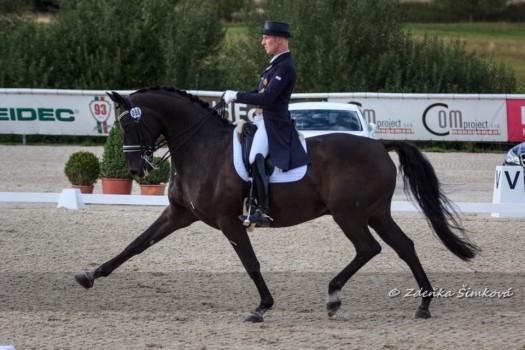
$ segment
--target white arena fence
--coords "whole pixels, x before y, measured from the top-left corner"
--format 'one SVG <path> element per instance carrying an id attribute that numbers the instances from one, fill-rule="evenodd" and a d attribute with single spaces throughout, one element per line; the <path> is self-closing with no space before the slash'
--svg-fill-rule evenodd
<path id="1" fill-rule="evenodd" d="M 496 166 L 493 191 L 493 203 L 454 203 L 455 207 L 464 213 L 489 213 L 494 217 L 525 217 L 525 181 L 523 167 L 513 166 Z M 165 206 L 169 204 L 167 196 L 125 195 L 81 194 L 79 189 L 65 189 L 60 193 L 4 192 L 0 192 L 0 202 L 11 202 L 56 203 L 58 208 L 77 209 L 84 209 L 86 204 L 138 205 Z M 421 211 L 415 202 L 403 201 L 393 201 L 390 209 L 394 212 L 410 212 Z"/>
<path id="2" fill-rule="evenodd" d="M 324 101 L 359 104 L 368 122 L 376 124 L 377 128 L 376 134 L 378 138 L 389 140 L 491 142 L 525 142 L 525 95 L 512 94 L 424 94 L 378 93 L 363 92 L 359 93 L 297 93 L 292 95 L 292 102 L 313 101 Z M 0 89 L 0 134 L 32 135 L 63 135 L 106 136 L 114 122 L 114 107 L 105 90 L 60 90 L 38 89 Z M 252 119 L 256 107 L 232 102 L 226 109 L 229 120 Z M 208 102 L 213 106 L 219 101 L 222 91 L 193 91 L 189 92 Z M 134 91 L 118 91 L 125 96 Z"/>
<path id="3" fill-rule="evenodd" d="M 53 203 L 57 203 L 57 208 L 76 209 L 84 209 L 86 204 L 113 205 L 134 205 L 157 206 L 165 206 L 169 205 L 167 196 L 124 195 L 85 194 L 81 194 L 78 189 L 65 189 L 60 193 L 41 193 L 19 192 L 0 192 L 0 202 Z M 455 203 L 455 205 L 462 213 L 489 213 L 497 217 L 525 217 L 525 203 L 467 203 Z M 416 203 L 407 201 L 392 201 L 391 211 L 395 212 L 416 212 L 420 210 Z"/>
<path id="4" fill-rule="evenodd" d="M 82 194 L 79 189 L 68 188 L 59 193 L 31 192 L 0 192 L 0 202 L 39 203 L 58 203 L 57 208 L 76 209 L 84 209 L 86 204 L 138 205 L 168 206 L 168 196 L 123 195 L 111 194 Z M 525 203 L 455 203 L 455 206 L 464 213 L 492 213 L 497 212 L 509 214 L 514 213 L 521 213 L 525 218 Z M 407 201 L 392 201 L 392 211 L 405 212 L 411 212 L 420 211 L 416 203 Z"/>
<path id="5" fill-rule="evenodd" d="M 489 213 L 494 217 L 525 217 L 525 186 L 524 169 L 519 166 L 497 166 L 494 179 L 492 203 L 454 203 L 454 207 L 465 213 Z M 84 209 L 86 204 L 140 205 L 168 206 L 168 196 L 122 195 L 92 194 L 82 194 L 79 189 L 68 188 L 59 193 L 33 192 L 0 192 L 0 202 L 37 203 L 57 203 L 57 208 L 76 209 Z M 390 209 L 394 212 L 410 212 L 421 211 L 415 202 L 403 201 L 393 201 Z"/>
<path id="6" fill-rule="evenodd" d="M 455 207 L 464 213 L 489 213 L 494 217 L 525 217 L 525 186 L 524 169 L 520 166 L 497 166 L 494 179 L 492 203 L 454 203 Z M 84 209 L 86 204 L 140 205 L 156 205 L 165 206 L 169 204 L 167 196 L 123 195 L 91 194 L 82 194 L 79 189 L 68 188 L 59 193 L 33 192 L 0 192 L 0 202 L 51 203 L 57 203 L 57 208 L 78 209 Z M 421 211 L 415 202 L 401 201 L 393 201 L 390 209 L 394 212 L 410 212 Z"/>

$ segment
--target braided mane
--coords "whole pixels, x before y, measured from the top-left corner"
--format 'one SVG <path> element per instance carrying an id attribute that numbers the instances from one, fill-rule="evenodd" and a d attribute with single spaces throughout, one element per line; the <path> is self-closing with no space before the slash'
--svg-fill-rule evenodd
<path id="1" fill-rule="evenodd" d="M 174 87 L 169 87 L 153 86 L 151 87 L 143 88 L 136 91 L 133 93 L 136 94 L 143 93 L 151 91 L 154 92 L 159 92 L 174 93 L 182 97 L 189 99 L 190 101 L 198 104 L 206 109 L 216 117 L 222 121 L 228 124 L 233 124 L 229 120 L 220 116 L 217 111 L 211 108 L 209 103 L 190 93 L 184 90 L 179 89 Z"/>

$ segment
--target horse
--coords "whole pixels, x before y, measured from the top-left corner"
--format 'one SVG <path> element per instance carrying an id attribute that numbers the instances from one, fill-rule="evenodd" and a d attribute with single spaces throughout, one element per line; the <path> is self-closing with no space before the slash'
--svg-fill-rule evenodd
<path id="1" fill-rule="evenodd" d="M 356 272 L 381 251 L 381 246 L 371 233 L 370 228 L 387 244 L 391 247 L 409 267 L 421 291 L 421 302 L 413 317 L 423 320 L 432 317 L 429 308 L 433 293 L 433 288 L 416 254 L 413 242 L 394 221 L 391 215 L 391 203 L 395 188 L 398 169 L 388 153 L 393 150 L 398 154 L 405 192 L 414 197 L 436 235 L 448 250 L 464 261 L 470 261 L 481 250 L 467 238 L 457 209 L 444 193 L 433 167 L 417 146 L 404 141 L 376 140 L 358 136 L 336 133 L 306 139 L 307 148 L 311 161 L 303 178 L 294 182 L 270 184 L 270 212 L 273 218 L 272 227 L 279 228 L 295 225 L 329 214 L 355 247 L 355 255 L 344 269 L 329 282 L 326 304 L 328 316 L 333 317 L 342 305 L 339 293 L 348 281 Z M 142 177 L 151 167 L 152 153 L 162 145 L 167 145 L 172 169 L 168 189 L 169 204 L 152 224 L 120 253 L 94 270 L 76 274 L 74 279 L 86 289 L 93 287 L 95 279 L 109 275 L 122 264 L 174 232 L 199 220 L 222 232 L 231 244 L 258 291 L 260 299 L 259 305 L 244 318 L 243 322 L 264 322 L 263 316 L 275 303 L 264 279 L 246 228 L 238 217 L 242 212 L 249 185 L 234 172 L 232 146 L 235 126 L 205 102 L 183 90 L 167 87 L 151 87 L 138 90 L 125 97 L 114 91 L 107 93 L 115 105 L 115 114 L 122 130 L 126 163 L 131 174 Z"/>

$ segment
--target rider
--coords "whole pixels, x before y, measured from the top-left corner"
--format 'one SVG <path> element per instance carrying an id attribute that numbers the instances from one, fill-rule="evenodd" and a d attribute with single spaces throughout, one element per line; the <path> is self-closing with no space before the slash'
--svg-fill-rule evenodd
<path id="1" fill-rule="evenodd" d="M 249 157 L 249 161 L 252 166 L 256 187 L 258 208 L 248 219 L 260 227 L 266 227 L 270 225 L 269 208 L 269 177 L 265 170 L 265 158 L 270 154 L 273 164 L 277 167 L 285 171 L 308 164 L 310 161 L 300 142 L 298 135 L 288 110 L 288 105 L 296 80 L 295 66 L 288 45 L 288 40 L 291 36 L 288 23 L 277 22 L 266 20 L 262 32 L 262 44 L 267 54 L 274 56 L 261 75 L 258 88 L 252 91 L 240 92 L 229 90 L 225 91 L 224 99 L 227 104 L 233 101 L 257 106 L 253 122 L 257 127 Z M 245 220 L 246 216 L 240 216 L 241 220 Z"/>

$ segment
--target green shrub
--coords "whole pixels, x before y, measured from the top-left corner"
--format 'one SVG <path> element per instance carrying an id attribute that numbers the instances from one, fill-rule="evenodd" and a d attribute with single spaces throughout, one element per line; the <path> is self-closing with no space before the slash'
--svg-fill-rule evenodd
<path id="1" fill-rule="evenodd" d="M 142 185 L 146 185 L 166 183 L 169 181 L 170 175 L 170 171 L 171 167 L 169 162 L 165 161 L 160 165 L 159 169 L 155 169 L 151 171 L 145 176 L 141 178 L 136 176 L 134 178 L 136 182 Z M 160 161 L 161 157 L 153 157 L 153 165 Z"/>
<path id="2" fill-rule="evenodd" d="M 101 173 L 103 177 L 110 178 L 131 179 L 132 177 L 128 170 L 123 151 L 123 139 L 118 122 L 116 122 L 111 129 L 105 144 L 103 154 L 101 165 Z"/>
<path id="3" fill-rule="evenodd" d="M 127 1 L 124 7 L 121 0 L 97 0 L 51 1 L 61 5 L 50 23 L 42 24 L 37 22 L 30 16 L 11 16 L 4 18 L 1 4 L 9 3 L 14 12 L 22 0 L 0 0 L 0 87 L 6 88 L 106 89 L 110 87 L 117 89 L 135 89 L 151 85 L 175 85 L 190 89 L 210 89 L 209 79 L 219 80 L 221 75 L 213 74 L 218 46 L 225 35 L 218 17 L 214 1 L 200 0 L 153 0 Z"/>
<path id="4" fill-rule="evenodd" d="M 70 182 L 74 185 L 91 186 L 96 182 L 99 176 L 100 172 L 99 160 L 96 155 L 90 152 L 82 151 L 72 153 L 65 165 L 64 172 Z"/>

